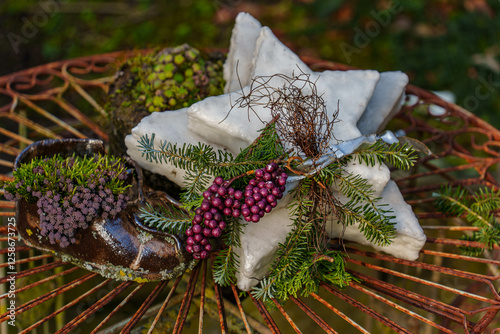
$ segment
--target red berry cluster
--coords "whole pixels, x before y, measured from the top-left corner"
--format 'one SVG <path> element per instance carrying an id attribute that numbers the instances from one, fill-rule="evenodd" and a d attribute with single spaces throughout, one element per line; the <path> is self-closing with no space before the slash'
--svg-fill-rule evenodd
<path id="1" fill-rule="evenodd" d="M 224 220 L 224 216 L 231 216 L 237 219 L 241 214 L 247 222 L 258 222 L 264 214 L 270 212 L 277 204 L 277 200 L 282 198 L 285 187 L 287 176 L 283 169 L 279 168 L 276 163 L 270 163 L 264 168 L 255 171 L 255 178 L 250 181 L 244 192 L 230 187 L 230 182 L 225 180 L 221 177 L 216 177 L 213 183 L 203 194 L 204 198 L 200 207 L 196 209 L 194 217 L 192 221 L 192 226 L 186 232 L 187 237 L 186 242 L 187 244 L 186 249 L 189 253 L 193 253 L 195 259 L 206 259 L 213 246 L 209 242 L 209 238 L 220 238 L 227 224 Z"/>
<path id="2" fill-rule="evenodd" d="M 258 222 L 265 213 L 269 213 L 272 209 L 277 206 L 277 200 L 281 199 L 285 190 L 285 186 L 287 178 L 287 174 L 275 163 L 270 163 L 265 168 L 256 170 L 255 173 L 255 178 L 250 180 L 244 191 L 244 203 L 241 207 L 241 211 L 244 218 L 247 222 Z"/>

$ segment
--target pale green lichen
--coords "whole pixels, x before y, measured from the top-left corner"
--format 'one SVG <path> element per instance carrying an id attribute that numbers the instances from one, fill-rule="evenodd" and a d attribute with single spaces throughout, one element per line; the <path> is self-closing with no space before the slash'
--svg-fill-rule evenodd
<path id="1" fill-rule="evenodd" d="M 145 231 L 141 231 L 138 236 L 139 241 L 143 244 L 147 243 L 149 241 L 155 237 L 152 234 Z"/>
<path id="2" fill-rule="evenodd" d="M 197 50 L 185 44 L 175 48 L 162 50 L 158 53 L 138 56 L 130 59 L 127 63 L 131 71 L 137 75 L 138 80 L 132 85 L 129 93 L 134 101 L 145 106 L 148 112 L 173 110 L 189 106 L 193 103 L 208 96 L 223 94 L 224 82 L 222 76 L 222 59 L 216 61 L 208 59 Z"/>
<path id="3" fill-rule="evenodd" d="M 109 118 L 110 152 L 117 154 L 122 154 L 127 150 L 122 140 L 140 120 L 151 112 L 171 110 L 175 110 L 189 106 L 198 101 L 210 96 L 223 94 L 224 81 L 222 71 L 224 56 L 221 52 L 202 52 L 185 44 L 180 46 L 146 54 L 140 54 L 126 61 L 121 67 L 112 83 L 105 108 Z"/>

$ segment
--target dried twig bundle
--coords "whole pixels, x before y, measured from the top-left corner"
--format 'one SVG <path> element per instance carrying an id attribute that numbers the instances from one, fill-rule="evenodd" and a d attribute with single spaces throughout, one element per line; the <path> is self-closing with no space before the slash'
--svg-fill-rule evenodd
<path id="1" fill-rule="evenodd" d="M 232 107 L 237 105 L 241 108 L 247 108 L 255 113 L 259 117 L 258 113 L 254 111 L 254 106 L 263 106 L 269 109 L 276 122 L 276 128 L 282 140 L 312 159 L 317 159 L 326 149 L 333 136 L 333 125 L 336 121 L 338 113 L 338 107 L 329 118 L 326 105 L 321 95 L 318 94 L 315 82 L 310 80 L 310 75 L 302 72 L 298 75 L 289 76 L 282 74 L 276 74 L 269 76 L 258 76 L 253 79 L 248 93 L 244 94 L 236 100 Z"/>

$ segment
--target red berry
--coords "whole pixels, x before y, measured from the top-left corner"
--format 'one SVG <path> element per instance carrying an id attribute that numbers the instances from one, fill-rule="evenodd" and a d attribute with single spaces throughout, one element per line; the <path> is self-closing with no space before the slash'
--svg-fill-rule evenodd
<path id="1" fill-rule="evenodd" d="M 222 201 L 219 197 L 216 197 L 212 198 L 212 205 L 217 208 L 221 206 L 222 206 Z"/>
<path id="2" fill-rule="evenodd" d="M 254 193 L 253 196 L 254 200 L 258 202 L 259 201 L 263 198 L 261 194 L 259 193 L 261 192 L 256 192 L 258 193 Z"/>
<path id="3" fill-rule="evenodd" d="M 233 203 L 234 203 L 233 199 L 229 198 L 226 198 L 224 201 L 224 205 L 227 207 L 232 207 Z"/>
<path id="4" fill-rule="evenodd" d="M 217 227 L 218 228 L 213 229 L 212 231 L 212 235 L 217 238 L 218 237 L 220 237 L 222 233 L 222 230 L 221 229 Z"/>
<path id="5" fill-rule="evenodd" d="M 200 234 L 201 233 L 203 229 L 201 225 L 194 225 L 192 228 L 192 232 L 196 234 Z"/>
<path id="6" fill-rule="evenodd" d="M 257 169 L 255 172 L 256 179 L 257 178 L 262 178 L 263 174 L 264 176 L 264 171 L 261 169 Z"/>
<path id="7" fill-rule="evenodd" d="M 255 200 L 253 197 L 248 197 L 246 198 L 245 199 L 245 203 L 249 206 L 250 206 L 254 205 L 256 201 Z"/>
<path id="8" fill-rule="evenodd" d="M 213 220 L 209 220 L 207 226 L 212 229 L 213 229 L 217 227 L 218 227 L 218 225 L 217 221 Z"/>
<path id="9" fill-rule="evenodd" d="M 224 196 L 226 195 L 228 191 L 226 190 L 228 189 L 222 186 L 220 188 L 219 186 L 218 192 L 217 192 L 219 196 Z"/>
<path id="10" fill-rule="evenodd" d="M 214 179 L 214 184 L 219 185 L 221 185 L 224 181 L 225 180 L 221 177 L 219 176 Z"/>
<path id="11" fill-rule="evenodd" d="M 266 172 L 271 172 L 277 169 L 278 167 L 278 165 L 277 164 L 273 162 L 273 163 L 268 164 L 265 168 Z"/>

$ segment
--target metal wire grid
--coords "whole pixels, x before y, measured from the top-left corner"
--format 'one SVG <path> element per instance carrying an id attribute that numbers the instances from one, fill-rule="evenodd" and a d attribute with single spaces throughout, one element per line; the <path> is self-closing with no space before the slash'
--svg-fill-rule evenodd
<path id="1" fill-rule="evenodd" d="M 420 140 L 431 148 L 435 156 L 423 158 L 410 174 L 395 172 L 393 176 L 407 200 L 413 207 L 428 237 L 427 242 L 418 261 L 401 260 L 352 243 L 340 245 L 332 243 L 332 247 L 345 247 L 347 252 L 346 267 L 358 280 L 344 290 L 325 284 L 308 298 L 293 297 L 284 305 L 275 302 L 276 309 L 269 310 L 251 296 L 242 296 L 235 286 L 223 288 L 213 283 L 210 272 L 212 260 L 203 261 L 191 271 L 172 281 L 150 283 L 116 282 L 63 262 L 50 254 L 41 253 L 17 242 L 15 248 L 15 271 L 10 268 L 6 256 L 12 255 L 8 234 L 14 227 L 9 224 L 15 216 L 13 203 L 0 200 L 0 213 L 4 225 L 0 227 L 2 287 L 0 301 L 3 305 L 0 320 L 2 332 L 16 332 L 8 323 L 12 312 L 6 309 L 9 301 L 10 281 L 16 281 L 16 306 L 14 312 L 20 333 L 76 333 L 183 332 L 285 333 L 306 331 L 334 333 L 376 333 L 383 332 L 412 333 L 500 333 L 500 309 L 499 280 L 500 251 L 497 247 L 480 258 L 461 256 L 458 247 L 483 245 L 458 239 L 460 235 L 476 229 L 435 211 L 432 204 L 432 193 L 443 184 L 461 185 L 474 188 L 480 185 L 498 188 L 495 176 L 500 158 L 500 132 L 456 105 L 450 104 L 422 89 L 409 85 L 406 93 L 415 97 L 388 126 L 394 129 L 404 129 L 409 136 Z M 106 115 L 101 102 L 119 62 L 128 58 L 133 53 L 113 53 L 57 62 L 0 77 L 0 180 L 9 180 L 14 159 L 23 147 L 38 139 L 71 137 L 108 139 L 102 124 Z M 315 70 L 347 70 L 348 66 L 306 58 L 306 62 Z M 444 108 L 445 112 L 438 117 L 428 112 L 431 104 Z"/>

